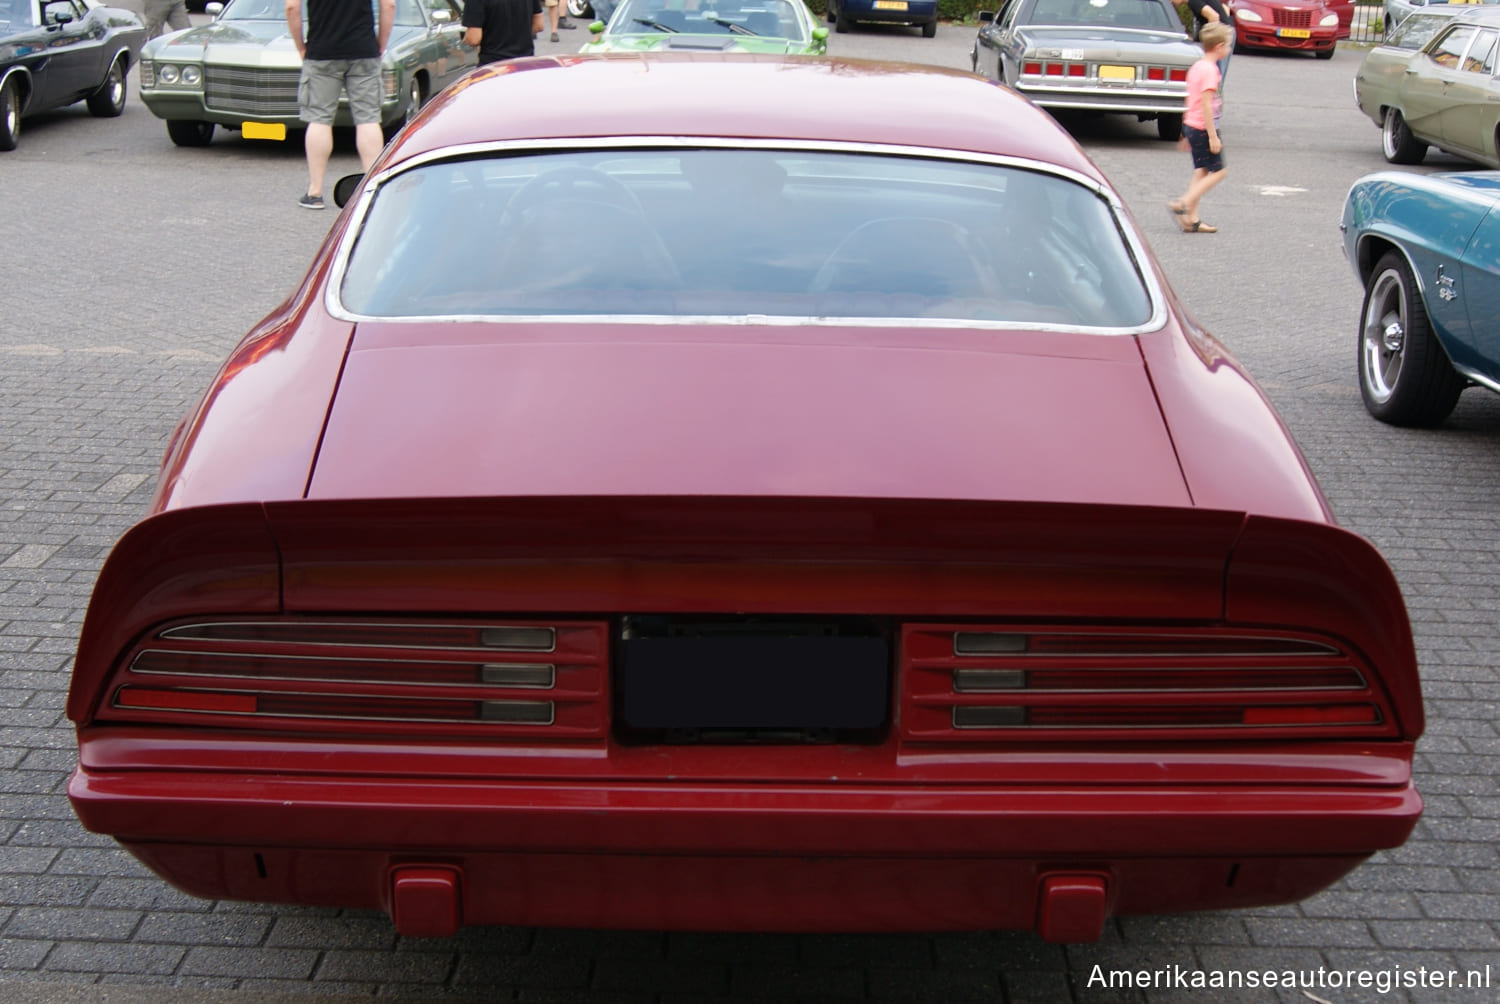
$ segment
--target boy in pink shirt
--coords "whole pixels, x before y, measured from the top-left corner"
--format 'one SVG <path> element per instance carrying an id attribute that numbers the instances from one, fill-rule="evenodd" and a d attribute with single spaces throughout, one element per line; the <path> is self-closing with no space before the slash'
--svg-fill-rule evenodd
<path id="1" fill-rule="evenodd" d="M 1226 56 L 1233 41 L 1233 31 L 1229 26 L 1212 21 L 1201 29 L 1199 41 L 1204 51 L 1203 56 L 1190 68 L 1187 79 L 1187 95 L 1183 121 L 1183 135 L 1192 154 L 1194 170 L 1187 189 L 1182 197 L 1169 203 L 1169 207 L 1175 215 L 1182 230 L 1188 233 L 1216 233 L 1217 228 L 1201 221 L 1198 215 L 1199 202 L 1205 194 L 1224 178 L 1225 170 L 1216 122 L 1220 109 L 1219 91 L 1221 78 L 1218 62 Z"/>

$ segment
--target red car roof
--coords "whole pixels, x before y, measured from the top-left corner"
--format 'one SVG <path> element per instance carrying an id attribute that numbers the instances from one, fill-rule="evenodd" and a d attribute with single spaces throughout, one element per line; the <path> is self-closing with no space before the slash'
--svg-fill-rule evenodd
<path id="1" fill-rule="evenodd" d="M 482 67 L 451 85 L 420 114 L 420 128 L 406 131 L 385 155 L 386 166 L 451 145 L 522 139 L 647 135 L 843 141 L 951 149 L 1028 158 L 1064 166 L 1102 182 L 1103 178 L 1075 142 L 1044 112 L 1008 90 L 966 72 L 899 63 L 827 58 L 683 53 L 526 58 Z"/>

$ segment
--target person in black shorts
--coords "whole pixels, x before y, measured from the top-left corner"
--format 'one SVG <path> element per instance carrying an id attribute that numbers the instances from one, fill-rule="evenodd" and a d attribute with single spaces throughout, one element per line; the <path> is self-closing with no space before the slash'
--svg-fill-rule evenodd
<path id="1" fill-rule="evenodd" d="M 307 0 L 307 26 L 304 40 L 302 10 L 303 0 L 284 0 L 289 34 L 303 61 L 298 90 L 299 117 L 306 123 L 305 149 L 309 172 L 309 187 L 298 205 L 310 209 L 324 209 L 322 193 L 324 178 L 333 147 L 333 124 L 341 92 L 347 91 L 362 168 L 367 172 L 385 145 L 380 119 L 381 87 L 381 61 L 394 21 L 395 0 L 379 0 L 379 25 L 377 30 L 369 0 Z"/>
<path id="2" fill-rule="evenodd" d="M 462 22 L 467 29 L 463 38 L 464 44 L 479 48 L 479 61 L 481 65 L 492 62 L 534 54 L 534 37 L 543 27 L 542 0 L 468 0 L 464 7 Z"/>

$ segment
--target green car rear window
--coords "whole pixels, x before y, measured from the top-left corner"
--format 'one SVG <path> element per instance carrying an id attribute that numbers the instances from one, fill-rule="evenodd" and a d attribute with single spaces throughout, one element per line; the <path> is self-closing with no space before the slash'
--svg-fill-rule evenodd
<path id="1" fill-rule="evenodd" d="M 1115 328 L 1141 326 L 1152 317 L 1152 300 L 1111 206 L 1091 189 L 1062 177 L 1011 167 L 910 157 L 820 151 L 675 149 L 597 151 L 478 157 L 429 163 L 388 179 L 373 195 L 345 269 L 339 300 L 353 314 L 380 317 L 567 315 L 757 316 L 811 318 L 922 318 Z"/>

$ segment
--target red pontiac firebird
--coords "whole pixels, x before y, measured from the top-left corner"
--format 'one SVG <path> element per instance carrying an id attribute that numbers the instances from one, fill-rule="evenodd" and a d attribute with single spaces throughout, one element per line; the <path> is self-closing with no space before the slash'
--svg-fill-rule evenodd
<path id="1" fill-rule="evenodd" d="M 1094 939 L 1108 916 L 1277 903 L 1309 895 L 1410 834 L 1421 809 L 1410 768 L 1423 717 L 1410 624 L 1395 579 L 1371 544 L 1339 528 L 1295 444 L 1253 381 L 1181 308 L 1111 183 L 1044 111 L 969 73 L 842 60 L 686 55 L 521 60 L 479 69 L 437 97 L 390 146 L 348 202 L 300 287 L 238 346 L 170 444 L 152 514 L 121 539 L 99 577 L 82 634 L 68 707 L 81 747 L 69 794 L 86 827 L 111 835 L 172 884 L 200 896 L 388 910 L 401 933 L 437 937 L 467 924 L 766 930 L 1035 929 L 1052 941 Z"/>

